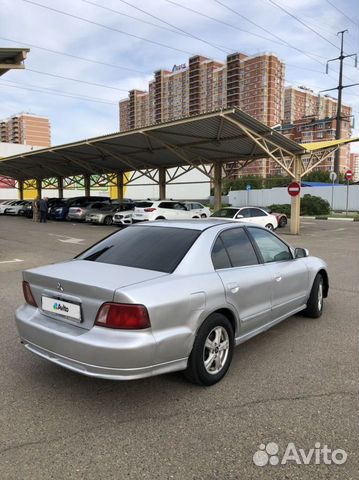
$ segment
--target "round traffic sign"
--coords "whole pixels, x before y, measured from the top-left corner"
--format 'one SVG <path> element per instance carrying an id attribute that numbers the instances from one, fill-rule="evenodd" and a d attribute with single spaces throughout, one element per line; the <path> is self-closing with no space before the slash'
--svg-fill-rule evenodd
<path id="1" fill-rule="evenodd" d="M 336 181 L 337 177 L 337 176 L 336 172 L 332 171 L 331 170 L 329 176 L 331 181 L 334 182 Z"/>
<path id="2" fill-rule="evenodd" d="M 351 170 L 347 170 L 345 173 L 345 176 L 346 180 L 352 180 L 353 176 L 353 172 Z"/>
<path id="3" fill-rule="evenodd" d="M 299 195 L 301 188 L 300 184 L 297 182 L 293 182 L 289 184 L 287 188 L 289 195 L 294 196 L 295 196 Z"/>
<path id="4" fill-rule="evenodd" d="M 252 189 L 252 186 L 249 184 L 246 185 L 246 190 L 248 191 Z"/>

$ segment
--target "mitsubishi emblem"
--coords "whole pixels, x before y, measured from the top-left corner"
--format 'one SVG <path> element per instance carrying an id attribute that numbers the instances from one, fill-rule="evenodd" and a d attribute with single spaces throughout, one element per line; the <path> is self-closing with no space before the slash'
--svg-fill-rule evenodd
<path id="1" fill-rule="evenodd" d="M 57 290 L 58 290 L 62 292 L 64 291 L 64 289 L 59 281 L 57 284 Z"/>

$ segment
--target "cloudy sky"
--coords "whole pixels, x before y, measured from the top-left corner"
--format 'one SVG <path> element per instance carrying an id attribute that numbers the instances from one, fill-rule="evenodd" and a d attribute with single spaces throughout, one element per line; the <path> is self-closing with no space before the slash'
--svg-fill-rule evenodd
<path id="1" fill-rule="evenodd" d="M 345 50 L 347 54 L 358 53 L 358 0 L 115 0 L 0 0 L 0 47 L 27 47 L 31 49 L 26 62 L 26 70 L 11 71 L 0 78 L 0 119 L 22 111 L 48 116 L 51 120 L 53 145 L 118 131 L 118 101 L 127 96 L 128 89 L 137 88 L 146 89 L 153 71 L 162 68 L 171 69 L 174 64 L 187 63 L 189 55 L 200 54 L 223 61 L 227 53 L 241 51 L 249 55 L 274 51 L 286 64 L 286 85 L 304 85 L 316 91 L 337 87 L 339 62 L 330 62 L 329 75 L 325 73 L 326 60 L 339 56 L 340 40 L 337 31 L 349 29 L 345 36 Z M 359 86 L 343 90 L 343 102 L 352 105 L 357 122 L 353 135 L 359 136 Z M 345 60 L 344 83 L 351 84 L 359 81 L 358 69 L 350 58 Z"/>

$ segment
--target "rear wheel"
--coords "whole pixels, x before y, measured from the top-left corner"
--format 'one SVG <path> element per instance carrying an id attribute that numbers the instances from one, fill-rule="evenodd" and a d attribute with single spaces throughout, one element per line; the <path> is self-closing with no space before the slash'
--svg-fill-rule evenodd
<path id="1" fill-rule="evenodd" d="M 165 220 L 165 217 L 161 216 L 159 217 L 158 217 L 154 220 Z"/>
<path id="2" fill-rule="evenodd" d="M 232 326 L 229 320 L 223 315 L 218 313 L 214 313 L 204 322 L 198 331 L 188 363 L 187 368 L 184 373 L 186 378 L 193 383 L 205 386 L 209 386 L 214 384 L 221 380 L 225 375 L 230 365 L 233 356 L 234 340 L 234 334 Z"/>
<path id="3" fill-rule="evenodd" d="M 287 218 L 283 216 L 283 217 L 280 218 L 279 222 L 279 226 L 281 227 L 285 227 L 287 224 Z"/>
<path id="4" fill-rule="evenodd" d="M 111 225 L 112 223 L 112 217 L 110 216 L 106 216 L 104 220 L 104 224 L 107 225 Z"/>
<path id="5" fill-rule="evenodd" d="M 274 226 L 270 223 L 269 222 L 266 226 L 265 224 L 265 228 L 267 228 L 269 230 L 274 230 Z"/>
<path id="6" fill-rule="evenodd" d="M 307 304 L 307 308 L 303 312 L 304 315 L 313 318 L 319 318 L 322 314 L 323 310 L 324 288 L 324 283 L 323 278 L 321 274 L 317 274 L 315 278 L 309 298 Z"/>

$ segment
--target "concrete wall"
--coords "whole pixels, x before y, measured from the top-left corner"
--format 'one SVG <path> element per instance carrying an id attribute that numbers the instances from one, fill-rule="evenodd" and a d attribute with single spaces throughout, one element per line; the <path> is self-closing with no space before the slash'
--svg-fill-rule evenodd
<path id="1" fill-rule="evenodd" d="M 243 206 L 247 205 L 260 206 L 268 206 L 272 204 L 287 204 L 291 202 L 291 198 L 287 191 L 287 188 L 274 188 L 270 189 L 243 191 L 233 191 L 229 192 L 229 203 L 234 206 Z M 334 186 L 333 193 L 333 210 L 345 210 L 346 206 L 347 186 L 345 185 Z M 331 204 L 332 198 L 332 186 L 326 187 L 305 187 L 301 189 L 301 198 L 306 194 L 320 197 L 326 200 Z M 351 211 L 359 211 L 359 185 L 349 185 L 348 209 Z"/>

